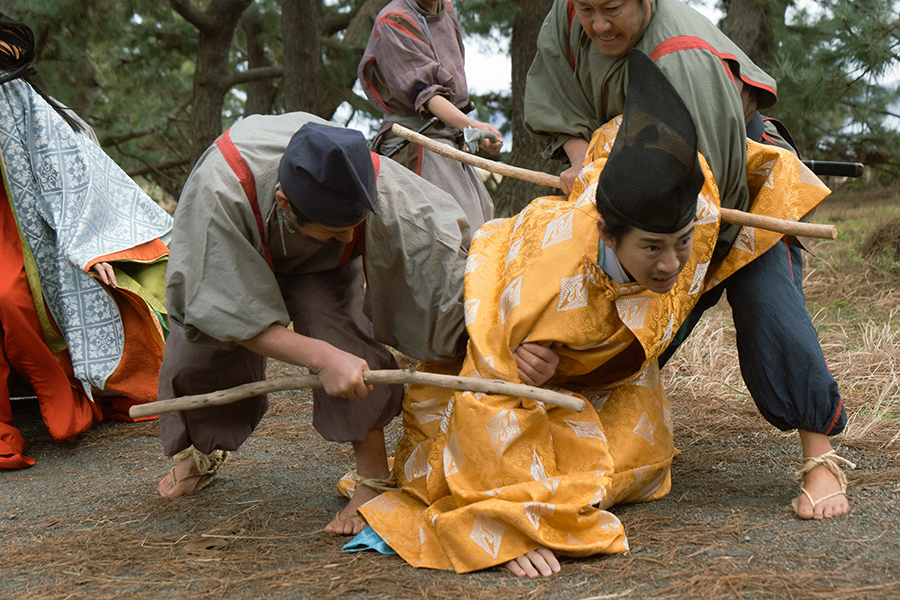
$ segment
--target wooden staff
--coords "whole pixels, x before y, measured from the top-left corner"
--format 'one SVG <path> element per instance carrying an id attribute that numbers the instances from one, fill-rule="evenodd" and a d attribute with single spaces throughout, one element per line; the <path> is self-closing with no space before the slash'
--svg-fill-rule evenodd
<path id="1" fill-rule="evenodd" d="M 363 371 L 363 379 L 368 384 L 411 384 L 445 388 L 455 390 L 514 396 L 533 400 L 579 412 L 584 409 L 584 400 L 546 389 L 494 379 L 483 379 L 400 370 Z M 284 377 L 241 385 L 228 389 L 199 395 L 187 396 L 132 406 L 129 411 L 130 418 L 138 418 L 163 413 L 229 404 L 253 396 L 282 391 L 319 388 L 324 386 L 317 374 Z"/>
<path id="2" fill-rule="evenodd" d="M 395 123 L 392 127 L 393 133 L 410 141 L 420 145 L 437 154 L 495 173 L 553 188 L 562 189 L 560 177 L 540 172 L 519 168 L 469 154 L 415 132 Z M 832 225 L 806 223 L 759 215 L 733 209 L 720 208 L 722 221 L 731 224 L 767 230 L 787 235 L 824 239 L 837 239 L 837 229 Z"/>

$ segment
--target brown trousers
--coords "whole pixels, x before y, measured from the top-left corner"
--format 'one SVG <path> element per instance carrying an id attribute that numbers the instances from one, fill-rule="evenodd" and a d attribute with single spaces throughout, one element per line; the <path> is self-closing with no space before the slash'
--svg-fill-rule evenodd
<path id="1" fill-rule="evenodd" d="M 345 265 L 331 271 L 295 276 L 277 276 L 286 308 L 297 333 L 325 341 L 336 347 L 366 360 L 371 370 L 398 368 L 389 350 L 373 340 L 371 324 L 363 314 L 363 291 L 362 260 L 358 258 Z M 265 379 L 266 358 L 239 345 L 226 349 L 188 342 L 174 323 L 167 342 L 159 380 L 159 400 L 210 392 Z M 234 451 L 248 438 L 268 408 L 267 396 L 261 395 L 230 404 L 159 415 L 164 454 L 171 456 L 192 445 L 206 455 L 217 449 Z M 364 398 L 352 400 L 330 396 L 321 389 L 313 390 L 313 426 L 325 439 L 338 442 L 364 441 L 370 431 L 384 427 L 400 412 L 404 390 L 402 385 L 378 386 Z"/>

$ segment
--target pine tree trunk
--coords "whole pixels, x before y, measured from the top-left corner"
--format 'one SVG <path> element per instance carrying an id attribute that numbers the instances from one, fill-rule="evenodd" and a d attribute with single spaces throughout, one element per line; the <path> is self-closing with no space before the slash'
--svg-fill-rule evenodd
<path id="1" fill-rule="evenodd" d="M 265 47 L 261 42 L 264 32 L 260 20 L 259 8 L 255 6 L 245 13 L 241 21 L 246 37 L 248 65 L 249 69 L 272 66 L 272 62 L 268 57 Z M 244 108 L 244 116 L 255 114 L 271 114 L 278 93 L 273 79 L 262 79 L 246 83 L 247 98 Z"/>
<path id="2" fill-rule="evenodd" d="M 774 62 L 774 52 L 778 44 L 775 32 L 776 28 L 784 23 L 786 11 L 792 0 L 727 0 L 725 4 L 726 14 L 725 20 L 721 27 L 723 32 L 747 54 L 752 61 L 764 69 Z"/>
<path id="3" fill-rule="evenodd" d="M 321 79 L 321 55 L 318 31 L 318 0 L 282 0 L 282 34 L 284 46 L 284 100 L 286 112 L 303 111 L 320 115 L 319 94 L 323 87 Z"/>
<path id="4" fill-rule="evenodd" d="M 518 167 L 557 174 L 562 170 L 562 163 L 541 158 L 541 154 L 544 144 L 531 136 L 526 130 L 524 124 L 524 97 L 526 77 L 536 51 L 536 40 L 544 19 L 553 4 L 553 0 L 523 0 L 519 3 L 519 11 L 513 23 L 510 47 L 512 74 L 512 103 L 511 114 L 513 147 L 509 160 L 510 164 Z M 502 180 L 494 196 L 495 212 L 496 216 L 508 216 L 516 213 L 537 196 L 559 194 L 558 190 L 520 181 L 507 177 Z"/>
<path id="5" fill-rule="evenodd" d="M 228 82 L 231 71 L 228 59 L 234 31 L 244 10 L 250 5 L 251 0 L 213 0 L 203 12 L 186 0 L 169 0 L 173 8 L 189 22 L 197 28 L 199 33 L 191 109 L 191 165 L 195 164 L 201 155 L 222 132 L 222 110 L 225 94 L 232 85 Z"/>

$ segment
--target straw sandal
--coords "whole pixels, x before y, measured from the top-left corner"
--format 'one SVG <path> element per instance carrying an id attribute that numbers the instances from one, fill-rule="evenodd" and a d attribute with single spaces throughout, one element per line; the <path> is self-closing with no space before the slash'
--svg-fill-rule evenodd
<path id="1" fill-rule="evenodd" d="M 193 445 L 177 454 L 172 458 L 179 462 L 191 457 L 200 473 L 192 474 L 180 479 L 176 475 L 174 466 L 170 471 L 173 483 L 173 487 L 178 485 L 182 482 L 195 477 L 199 478 L 193 490 L 183 495 L 187 495 L 195 493 L 212 483 L 218 472 L 228 461 L 230 457 L 230 452 L 221 450 L 215 450 L 211 453 L 207 455 L 197 450 Z"/>
<path id="2" fill-rule="evenodd" d="M 839 495 L 846 495 L 847 487 L 847 480 L 845 475 L 839 467 L 838 462 L 843 462 L 851 469 L 855 469 L 856 465 L 850 461 L 837 455 L 834 450 L 828 452 L 817 457 L 804 457 L 803 462 L 803 467 L 795 474 L 800 478 L 802 494 L 806 496 L 814 511 L 816 506 L 826 500 Z M 818 466 L 825 466 L 834 476 L 841 486 L 841 490 L 827 495 L 815 500 L 803 486 L 803 479 L 805 475 Z M 792 500 L 792 506 L 799 517 L 799 502 L 803 495 L 801 495 Z"/>

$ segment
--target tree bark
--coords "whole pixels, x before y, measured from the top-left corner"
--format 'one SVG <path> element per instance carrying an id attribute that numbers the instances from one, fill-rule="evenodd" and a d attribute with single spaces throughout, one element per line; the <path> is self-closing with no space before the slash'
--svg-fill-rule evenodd
<path id="1" fill-rule="evenodd" d="M 203 12 L 188 0 L 169 0 L 172 7 L 199 31 L 198 46 L 193 86 L 191 120 L 191 165 L 195 164 L 199 157 L 222 132 L 222 110 L 225 95 L 231 86 L 228 81 L 231 70 L 229 64 L 229 53 L 235 29 L 243 12 L 253 0 L 212 0 Z"/>
<path id="2" fill-rule="evenodd" d="M 284 41 L 285 87 L 285 110 L 304 110 L 329 120 L 343 101 L 358 102 L 358 98 L 352 91 L 356 78 L 357 67 L 378 13 L 390 0 L 360 0 L 349 13 L 326 12 L 323 17 L 321 2 L 316 0 L 282 0 L 282 33 Z M 322 63 L 324 56 L 328 57 L 330 78 L 325 79 Z M 343 28 L 344 33 L 339 43 L 333 39 L 334 32 Z"/>
<path id="3" fill-rule="evenodd" d="M 544 145 L 528 133 L 524 125 L 524 97 L 526 77 L 536 51 L 536 40 L 544 19 L 553 4 L 553 0 L 523 0 L 518 3 L 519 10 L 513 22 L 510 44 L 512 99 L 511 116 L 513 147 L 509 160 L 510 164 L 532 170 L 558 174 L 561 169 L 561 163 L 545 159 L 540 155 Z M 514 214 L 536 197 L 555 194 L 557 190 L 505 177 L 501 182 L 494 197 L 495 211 L 496 216 L 506 216 Z"/>
<path id="4" fill-rule="evenodd" d="M 258 8 L 254 7 L 247 11 L 242 18 L 241 23 L 246 36 L 248 69 L 263 68 L 273 66 L 261 41 L 263 31 Z M 244 108 L 244 115 L 259 114 L 271 114 L 277 95 L 277 90 L 272 79 L 259 79 L 246 84 L 247 99 Z"/>
<path id="5" fill-rule="evenodd" d="M 765 69 L 773 64 L 775 51 L 778 43 L 776 28 L 784 23 L 786 11 L 792 0 L 727 0 L 723 3 L 727 14 L 721 30 L 744 51 L 754 63 Z"/>
<path id="6" fill-rule="evenodd" d="M 282 0 L 282 33 L 284 48 L 284 101 L 286 111 L 303 111 L 319 115 L 319 91 L 322 87 L 321 58 L 318 29 L 318 0 Z"/>

